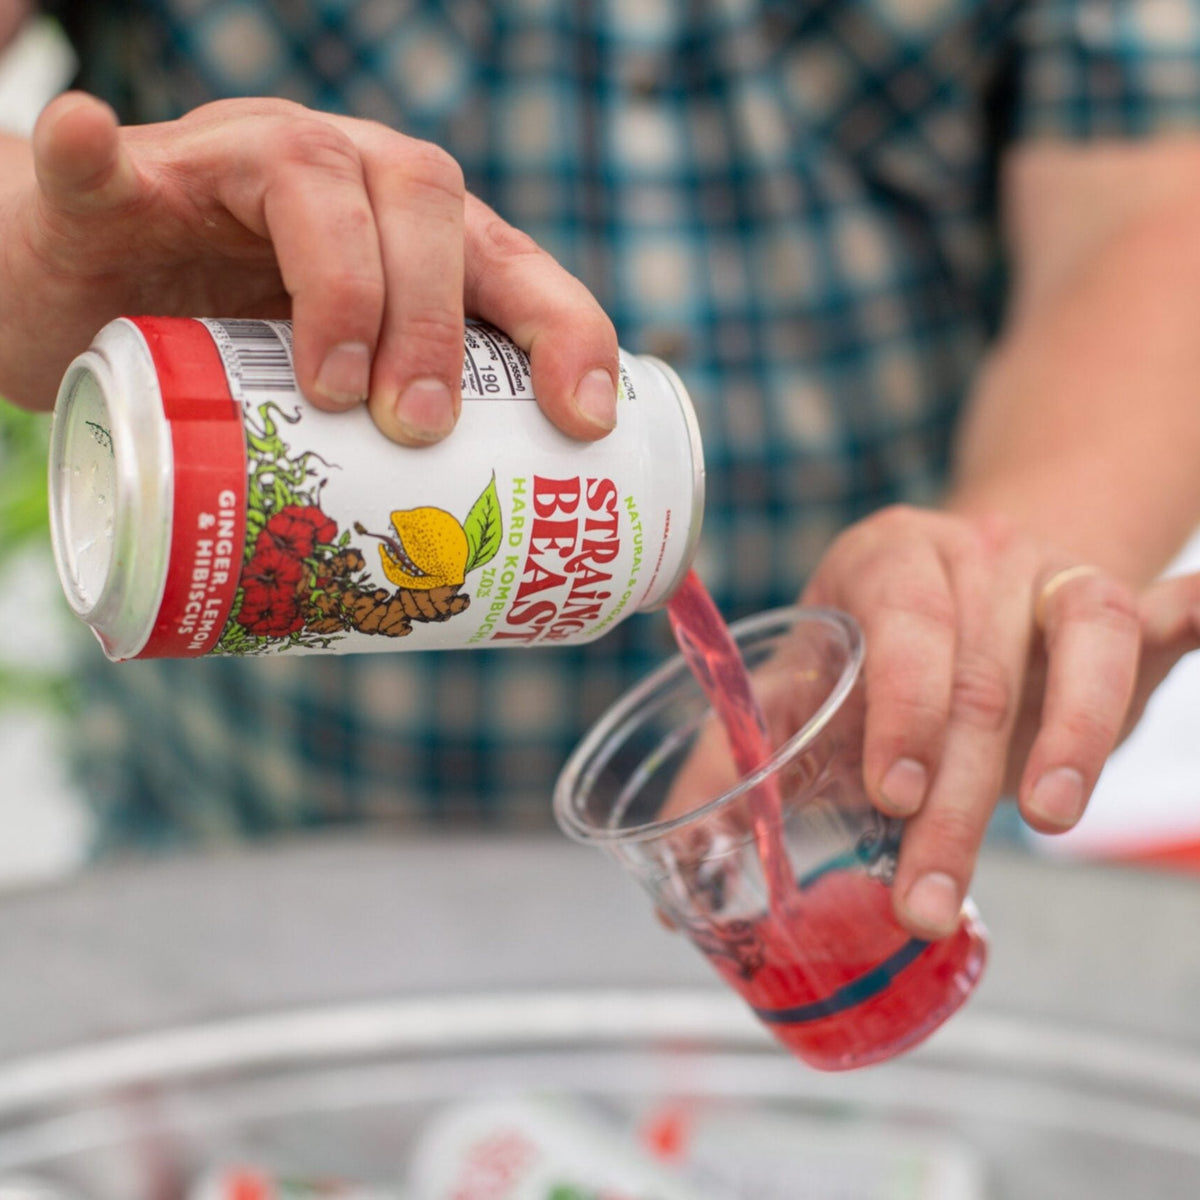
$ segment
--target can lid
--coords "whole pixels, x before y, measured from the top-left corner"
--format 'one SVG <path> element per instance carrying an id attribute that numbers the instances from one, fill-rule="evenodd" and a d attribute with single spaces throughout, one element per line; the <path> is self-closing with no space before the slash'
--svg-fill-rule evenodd
<path id="1" fill-rule="evenodd" d="M 85 619 L 93 611 L 107 581 L 113 558 L 116 503 L 116 466 L 108 407 L 94 373 L 77 368 L 70 377 L 67 393 L 56 416 L 53 458 L 59 466 L 51 471 L 50 486 L 55 527 L 54 545 L 63 585 L 73 610 Z"/>
<path id="2" fill-rule="evenodd" d="M 50 518 L 53 550 L 60 581 L 72 610 L 92 628 L 110 659 L 133 658 L 148 639 L 161 598 L 170 533 L 170 450 L 164 432 L 150 417 L 155 410 L 148 404 L 138 418 L 134 394 L 149 386 L 152 401 L 158 390 L 152 372 L 118 386 L 109 358 L 99 341 L 71 363 L 60 388 L 53 419 L 49 466 Z"/>
<path id="3" fill-rule="evenodd" d="M 692 493 L 686 540 L 676 572 L 662 586 L 656 587 L 639 608 L 642 613 L 663 607 L 682 583 L 691 567 L 700 541 L 705 503 L 706 482 L 705 463 L 699 421 L 688 390 L 679 375 L 669 364 L 653 356 L 642 355 L 639 360 L 660 374 L 678 401 L 686 429 L 692 470 Z"/>

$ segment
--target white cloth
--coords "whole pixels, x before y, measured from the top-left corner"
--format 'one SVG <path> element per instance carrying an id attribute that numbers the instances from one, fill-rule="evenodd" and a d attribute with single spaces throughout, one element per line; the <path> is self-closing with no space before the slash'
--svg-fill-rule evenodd
<path id="1" fill-rule="evenodd" d="M 12 42 L 0 52 L 0 130 L 28 136 L 43 107 L 69 85 L 77 67 L 76 56 L 57 22 L 46 16 L 27 20 Z"/>

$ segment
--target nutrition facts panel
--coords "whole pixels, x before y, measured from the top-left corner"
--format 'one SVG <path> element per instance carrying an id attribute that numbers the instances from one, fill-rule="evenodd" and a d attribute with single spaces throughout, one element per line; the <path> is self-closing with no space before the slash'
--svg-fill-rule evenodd
<path id="1" fill-rule="evenodd" d="M 505 335 L 489 326 L 480 324 L 468 324 L 465 333 L 465 351 L 462 380 L 462 396 L 464 401 L 493 399 L 508 400 L 534 399 L 528 357 Z"/>

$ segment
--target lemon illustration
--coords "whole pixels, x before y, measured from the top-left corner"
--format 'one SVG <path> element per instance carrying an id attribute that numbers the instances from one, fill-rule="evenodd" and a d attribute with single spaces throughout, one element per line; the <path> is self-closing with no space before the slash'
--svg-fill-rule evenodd
<path id="1" fill-rule="evenodd" d="M 396 536 L 381 539 L 380 554 L 383 570 L 388 579 L 399 587 L 422 590 L 460 585 L 464 582 L 469 551 L 467 536 L 461 524 L 449 513 L 434 507 L 421 507 L 391 513 L 391 520 Z"/>

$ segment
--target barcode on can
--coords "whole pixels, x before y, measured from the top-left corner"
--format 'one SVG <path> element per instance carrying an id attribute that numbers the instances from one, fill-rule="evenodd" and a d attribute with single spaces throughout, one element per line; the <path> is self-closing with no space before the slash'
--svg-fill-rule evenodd
<path id="1" fill-rule="evenodd" d="M 231 393 L 236 400 L 261 400 L 268 396 L 282 393 L 290 398 L 297 394 L 292 355 L 290 323 L 247 319 L 204 320 L 216 343 L 229 378 Z"/>

